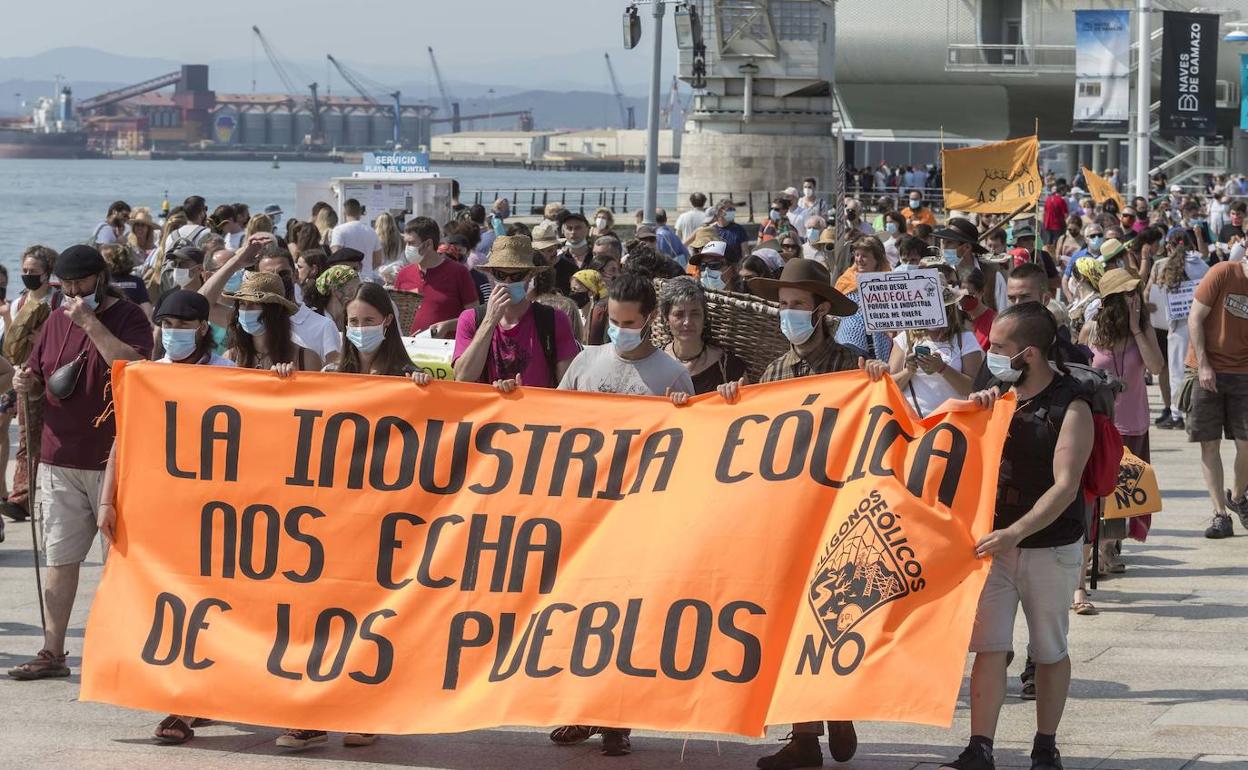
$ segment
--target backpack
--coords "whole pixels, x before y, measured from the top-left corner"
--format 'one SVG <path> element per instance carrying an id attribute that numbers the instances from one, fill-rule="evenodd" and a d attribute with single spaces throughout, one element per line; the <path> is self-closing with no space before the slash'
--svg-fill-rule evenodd
<path id="1" fill-rule="evenodd" d="M 557 368 L 558 361 L 555 335 L 556 313 L 555 309 L 537 302 L 532 302 L 530 306 L 534 313 L 534 320 L 539 341 L 547 364 L 552 387 L 557 387 L 558 383 Z M 476 306 L 474 310 L 475 327 L 479 329 L 484 315 L 484 306 Z M 484 370 L 482 377 L 487 377 Z"/>
<path id="2" fill-rule="evenodd" d="M 1124 449 L 1123 440 L 1114 422 L 1115 403 L 1118 395 L 1125 390 L 1125 382 L 1103 370 L 1084 365 L 1071 363 L 1065 365 L 1068 374 L 1076 383 L 1082 394 L 1089 400 L 1093 419 L 1094 443 L 1082 477 L 1083 492 L 1090 498 L 1098 498 L 1112 494 L 1115 489 Z"/>

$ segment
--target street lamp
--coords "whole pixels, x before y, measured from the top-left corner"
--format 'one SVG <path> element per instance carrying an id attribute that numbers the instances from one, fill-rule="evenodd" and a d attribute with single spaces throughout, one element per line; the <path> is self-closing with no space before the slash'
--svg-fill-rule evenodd
<path id="1" fill-rule="evenodd" d="M 695 6 L 686 0 L 633 0 L 624 13 L 624 43 L 626 49 L 632 49 L 640 42 L 641 34 L 638 5 L 649 4 L 653 7 L 654 28 L 651 77 L 648 106 L 647 141 L 643 211 L 644 224 L 653 225 L 657 206 L 658 157 L 662 52 L 662 21 L 667 3 L 676 5 L 676 32 L 679 46 L 693 48 L 697 53 L 703 50 L 701 23 Z"/>

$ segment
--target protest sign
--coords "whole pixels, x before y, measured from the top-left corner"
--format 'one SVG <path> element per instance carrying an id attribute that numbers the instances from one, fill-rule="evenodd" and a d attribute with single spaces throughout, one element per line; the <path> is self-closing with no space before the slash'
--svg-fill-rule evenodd
<path id="1" fill-rule="evenodd" d="M 453 380 L 454 376 L 452 364 L 454 341 L 434 338 L 426 332 L 413 337 L 403 337 L 404 346 L 414 365 L 437 380 Z"/>
<path id="2" fill-rule="evenodd" d="M 941 288 L 939 271 L 932 269 L 921 269 L 905 272 L 862 273 L 858 277 L 861 302 L 867 332 L 885 332 L 918 329 L 944 328 L 947 323 Z"/>
<path id="3" fill-rule="evenodd" d="M 1013 140 L 980 145 L 961 149 L 941 151 L 946 209 L 982 213 L 1012 213 L 1023 207 L 1033 207 L 1039 199 L 1043 188 L 1038 166 L 1039 144 L 1036 135 Z"/>
<path id="4" fill-rule="evenodd" d="M 1112 494 L 1104 498 L 1104 519 L 1127 518 L 1159 512 L 1163 506 L 1154 468 L 1124 448 L 1123 456 L 1115 489 Z"/>
<path id="5" fill-rule="evenodd" d="M 1190 315 L 1190 311 L 1196 289 L 1201 281 L 1195 280 L 1182 281 L 1176 289 L 1166 291 L 1169 320 L 1174 321 L 1184 320 Z"/>
<path id="6" fill-rule="evenodd" d="M 1082 172 L 1088 187 L 1088 191 L 1096 204 L 1102 204 L 1107 200 L 1114 200 L 1120 211 L 1126 208 L 1125 204 L 1119 193 L 1110 182 L 1086 167 L 1082 167 Z"/>
<path id="7" fill-rule="evenodd" d="M 438 382 L 422 388 L 400 378 L 301 372 L 286 380 L 260 371 L 139 363 L 112 369 L 118 425 L 118 535 L 92 609 L 83 654 L 82 699 L 251 724 L 381 733 L 462 731 L 500 725 L 596 724 L 760 735 L 765 724 L 818 719 L 892 720 L 948 725 L 954 713 L 973 617 L 990 562 L 973 558 L 974 543 L 991 528 L 1000 452 L 1014 402 L 913 419 L 895 383 L 852 372 L 749 387 L 734 406 L 710 393 L 679 409 L 666 400 L 524 388 L 507 397 L 484 385 Z"/>

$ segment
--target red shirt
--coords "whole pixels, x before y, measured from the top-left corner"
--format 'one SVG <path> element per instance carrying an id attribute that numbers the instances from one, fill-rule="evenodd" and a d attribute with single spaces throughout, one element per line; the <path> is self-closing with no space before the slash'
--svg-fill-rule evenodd
<path id="1" fill-rule="evenodd" d="M 477 289 L 468 267 L 446 258 L 440 265 L 424 271 L 419 265 L 411 264 L 401 269 L 397 275 L 395 285 L 398 290 L 421 292 L 423 300 L 414 318 L 411 334 L 416 334 L 439 322 L 458 318 L 465 309 L 479 304 Z"/>
<path id="2" fill-rule="evenodd" d="M 1069 213 L 1065 199 L 1061 194 L 1053 193 L 1046 198 L 1044 209 L 1044 229 L 1052 231 L 1061 231 L 1065 229 Z"/>
<path id="3" fill-rule="evenodd" d="M 111 380 L 111 369 L 84 331 L 71 321 L 62 306 L 54 310 L 42 327 L 26 365 L 46 383 L 58 368 L 73 361 L 82 351 L 88 354 L 73 392 L 63 401 L 46 392 L 40 461 L 62 467 L 86 470 L 103 470 L 115 436 L 115 421 L 111 415 L 98 426 L 94 424 L 96 418 L 104 413 L 112 397 L 111 389 L 106 396 L 105 387 Z M 120 341 L 130 346 L 145 359 L 150 358 L 153 345 L 152 328 L 141 308 L 127 300 L 119 300 L 98 314 L 99 321 Z"/>
<path id="4" fill-rule="evenodd" d="M 990 346 L 989 335 L 991 327 L 997 315 L 997 311 L 990 308 L 985 307 L 985 312 L 973 321 L 973 332 L 982 349 L 987 352 Z"/>

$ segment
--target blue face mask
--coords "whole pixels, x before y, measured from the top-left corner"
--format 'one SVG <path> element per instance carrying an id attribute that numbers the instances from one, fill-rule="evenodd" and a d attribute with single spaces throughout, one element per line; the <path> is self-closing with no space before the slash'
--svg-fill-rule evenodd
<path id="1" fill-rule="evenodd" d="M 728 224 L 732 224 L 735 220 L 735 210 L 726 210 L 723 214 L 724 221 Z"/>
<path id="2" fill-rule="evenodd" d="M 896 222 L 890 222 L 885 223 L 885 229 L 887 233 L 894 234 L 898 233 L 898 226 Z"/>
<path id="3" fill-rule="evenodd" d="M 902 273 L 911 271 L 919 268 L 919 266 L 911 263 L 901 262 L 891 271 L 893 272 Z"/>
<path id="4" fill-rule="evenodd" d="M 518 282 L 504 284 L 508 290 L 511 303 L 517 304 L 523 301 L 527 293 L 527 281 L 521 281 Z"/>
<path id="5" fill-rule="evenodd" d="M 813 311 L 793 309 L 781 309 L 779 316 L 781 330 L 784 336 L 793 344 L 800 345 L 807 341 L 814 334 Z"/>
<path id="6" fill-rule="evenodd" d="M 198 345 L 198 332 L 194 329 L 163 328 L 161 332 L 162 344 L 170 360 L 177 362 L 186 360 L 194 353 Z"/>
<path id="7" fill-rule="evenodd" d="M 243 279 L 243 271 L 237 271 L 227 280 L 224 286 L 224 292 L 232 294 L 236 293 L 241 288 Z"/>
<path id="8" fill-rule="evenodd" d="M 371 354 L 378 350 L 384 339 L 385 326 L 351 326 L 346 328 L 346 336 L 349 342 L 362 353 Z"/>
<path id="9" fill-rule="evenodd" d="M 700 282 L 704 288 L 712 290 L 722 290 L 726 288 L 726 284 L 722 277 L 722 272 L 718 270 L 706 270 L 701 273 Z"/>
<path id="10" fill-rule="evenodd" d="M 820 232 L 817 228 L 811 228 L 807 230 L 807 241 L 812 243 L 818 239 Z"/>
<path id="11" fill-rule="evenodd" d="M 1102 244 L 1104 239 L 1100 236 L 1096 236 L 1089 239 L 1089 245 L 1091 249 L 1098 250 Z"/>
<path id="12" fill-rule="evenodd" d="M 253 336 L 263 333 L 265 328 L 264 323 L 261 318 L 262 311 L 258 309 L 240 309 L 238 315 L 239 324 L 246 333 Z"/>
<path id="13" fill-rule="evenodd" d="M 644 337 L 644 329 L 628 329 L 620 327 L 613 322 L 609 322 L 607 333 L 610 341 L 620 353 L 628 353 L 634 350 L 642 344 Z"/>
<path id="14" fill-rule="evenodd" d="M 773 222 L 781 220 L 781 214 L 778 210 L 772 209 L 769 213 L 769 217 Z"/>
<path id="15" fill-rule="evenodd" d="M 947 263 L 953 266 L 957 265 L 960 259 L 956 249 L 942 249 L 942 256 Z"/>

